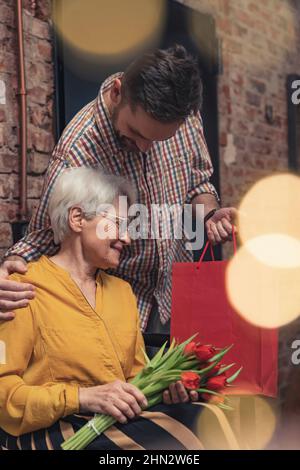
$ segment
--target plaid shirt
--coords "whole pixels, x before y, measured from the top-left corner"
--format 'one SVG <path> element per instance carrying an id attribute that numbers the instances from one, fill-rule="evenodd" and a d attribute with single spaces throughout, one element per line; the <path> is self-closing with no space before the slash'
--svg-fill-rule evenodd
<path id="1" fill-rule="evenodd" d="M 149 209 L 151 204 L 179 204 L 190 203 L 194 196 L 203 193 L 211 193 L 217 196 L 215 189 L 209 181 L 213 169 L 205 141 L 200 114 L 189 117 L 172 138 L 165 141 L 155 142 L 147 153 L 138 153 L 128 152 L 119 147 L 110 119 L 108 111 L 103 99 L 103 94 L 120 74 L 116 74 L 105 80 L 101 87 L 97 98 L 82 109 L 72 120 L 64 131 L 54 150 L 49 164 L 39 205 L 31 219 L 26 235 L 7 252 L 5 256 L 18 255 L 22 257 L 28 262 L 39 258 L 41 254 L 52 255 L 56 253 L 59 247 L 55 245 L 47 209 L 50 194 L 57 177 L 67 168 L 84 166 L 91 167 L 98 167 L 108 172 L 121 175 L 132 181 L 137 190 L 138 202 L 145 204 Z M 161 320 L 163 324 L 170 318 L 171 302 L 171 269 L 174 262 L 193 261 L 192 252 L 185 249 L 185 240 L 173 239 L 149 239 L 133 240 L 130 246 L 123 249 L 119 267 L 111 272 L 130 283 L 137 297 L 141 320 L 141 328 L 145 330 L 154 299 L 157 301 Z"/>

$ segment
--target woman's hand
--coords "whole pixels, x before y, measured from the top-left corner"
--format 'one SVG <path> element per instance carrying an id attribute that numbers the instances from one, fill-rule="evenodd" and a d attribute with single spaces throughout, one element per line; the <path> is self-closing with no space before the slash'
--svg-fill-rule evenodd
<path id="1" fill-rule="evenodd" d="M 143 409 L 147 407 L 147 401 L 145 396 L 134 386 L 121 380 L 117 380 L 108 384 L 84 388 L 79 389 L 80 412 L 88 412 L 101 413 L 113 416 L 119 423 L 126 423 L 128 418 L 131 419 L 140 414 Z"/>
<path id="2" fill-rule="evenodd" d="M 172 404 L 185 403 L 191 401 L 198 401 L 198 392 L 194 391 L 187 391 L 182 382 L 181 381 L 177 381 L 177 382 L 170 384 L 169 389 L 164 391 L 163 394 L 163 402 L 166 404 Z"/>

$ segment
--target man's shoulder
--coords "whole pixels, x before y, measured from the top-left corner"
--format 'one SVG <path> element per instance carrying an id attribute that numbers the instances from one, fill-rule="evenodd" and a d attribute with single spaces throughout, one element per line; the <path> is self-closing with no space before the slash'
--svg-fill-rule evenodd
<path id="1" fill-rule="evenodd" d="M 85 106 L 76 114 L 65 128 L 55 149 L 55 153 L 67 157 L 72 151 L 76 151 L 79 147 L 83 151 L 87 140 L 90 140 L 92 134 L 97 131 L 97 127 L 95 115 L 95 106 L 96 100 L 93 100 Z"/>
<path id="2" fill-rule="evenodd" d="M 184 132 L 192 130 L 202 129 L 203 127 L 202 117 L 201 116 L 200 111 L 187 117 L 184 123 L 181 127 L 180 129 Z"/>

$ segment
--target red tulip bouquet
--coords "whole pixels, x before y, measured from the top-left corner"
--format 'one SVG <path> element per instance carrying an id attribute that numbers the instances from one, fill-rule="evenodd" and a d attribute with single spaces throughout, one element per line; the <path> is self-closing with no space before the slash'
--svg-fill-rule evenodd
<path id="1" fill-rule="evenodd" d="M 225 390 L 238 376 L 242 368 L 238 369 L 234 374 L 229 377 L 225 374 L 235 364 L 225 365 L 220 364 L 223 358 L 232 346 L 220 349 L 194 342 L 196 335 L 184 342 L 177 345 L 174 339 L 169 349 L 165 352 L 166 344 L 160 349 L 154 357 L 150 360 L 145 352 L 146 365 L 131 382 L 146 396 L 149 408 L 162 402 L 163 391 L 167 389 L 171 383 L 181 380 L 187 390 L 196 390 L 200 395 L 201 400 L 208 401 L 215 404 L 223 409 L 233 409 L 228 405 Z M 92 419 L 70 438 L 61 445 L 64 450 L 82 450 L 98 436 L 117 421 L 109 415 L 97 414 Z"/>

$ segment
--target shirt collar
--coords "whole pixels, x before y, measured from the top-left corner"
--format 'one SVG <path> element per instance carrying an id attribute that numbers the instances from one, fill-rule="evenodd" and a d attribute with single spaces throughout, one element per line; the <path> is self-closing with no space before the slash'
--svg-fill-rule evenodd
<path id="1" fill-rule="evenodd" d="M 123 74 L 122 72 L 118 72 L 108 77 L 102 84 L 99 91 L 97 98 L 95 102 L 95 117 L 98 129 L 102 136 L 104 141 L 108 146 L 112 150 L 113 154 L 119 153 L 122 149 L 118 142 L 116 134 L 113 127 L 109 111 L 104 100 L 104 92 L 111 88 L 116 78 L 121 78 Z"/>

